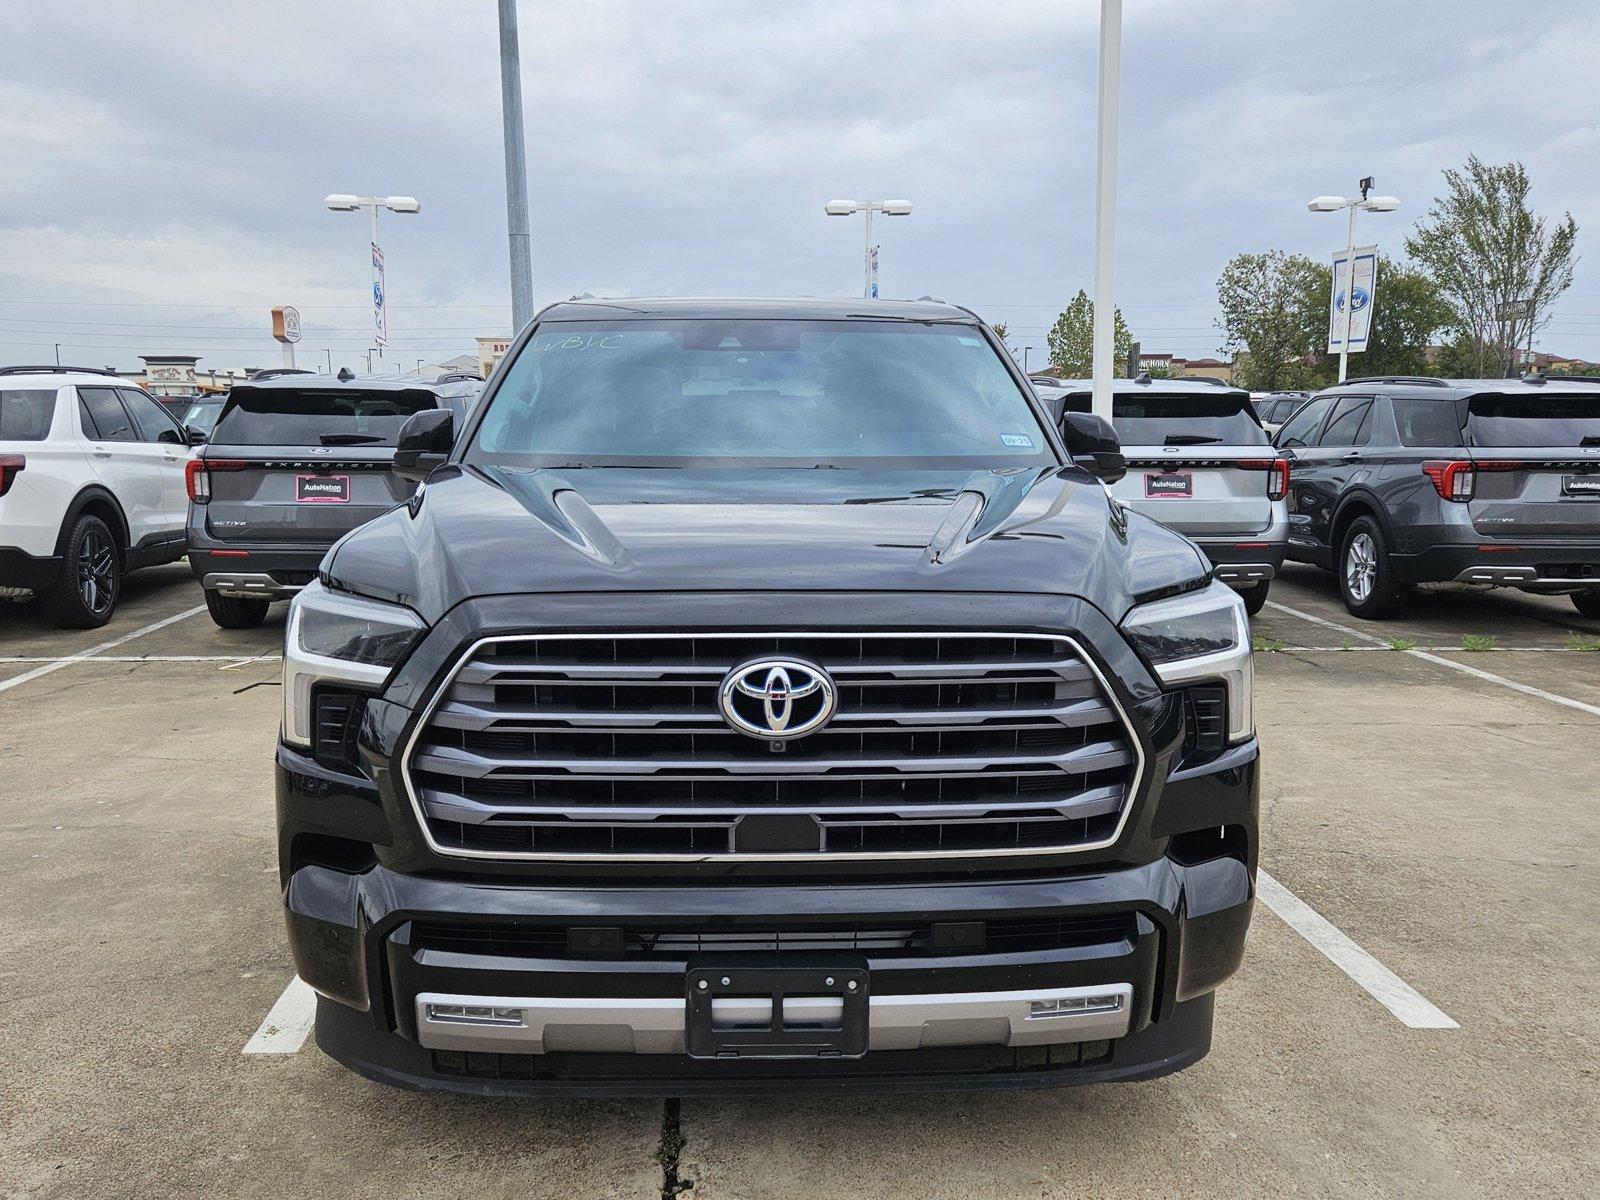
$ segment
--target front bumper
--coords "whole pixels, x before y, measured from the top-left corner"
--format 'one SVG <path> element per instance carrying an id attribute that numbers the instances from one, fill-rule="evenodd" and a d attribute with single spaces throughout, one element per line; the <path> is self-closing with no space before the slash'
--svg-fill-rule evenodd
<path id="1" fill-rule="evenodd" d="M 331 1056 L 372 1077 L 400 1085 L 474 1092 L 622 1095 L 924 1087 L 1034 1086 L 1157 1076 L 1192 1064 L 1209 1048 L 1212 991 L 1239 967 L 1251 912 L 1257 854 L 1259 755 L 1254 739 L 1192 762 L 1185 757 L 1185 698 L 1161 687 L 1102 614 L 1070 597 L 985 597 L 983 620 L 1018 630 L 1077 629 L 1130 714 L 1149 769 L 1115 844 L 1091 851 L 929 861 L 608 863 L 527 862 L 449 858 L 430 850 L 398 769 L 415 722 L 465 647 L 484 635 L 529 629 L 525 598 L 471 600 L 449 612 L 366 708 L 359 734 L 361 773 L 332 769 L 285 745 L 277 751 L 277 797 L 281 871 L 291 949 L 300 976 L 320 994 L 317 1041 Z M 754 967 L 859 972 L 877 1006 L 858 1056 L 700 1058 L 690 1052 L 686 1004 L 696 970 Z M 952 601 L 937 595 L 798 596 L 808 626 L 947 628 Z M 772 624 L 797 628 L 800 618 L 769 597 L 705 596 L 676 600 L 675 628 L 727 629 L 748 623 L 758 605 Z M 546 627 L 616 629 L 638 610 L 636 597 L 540 598 Z M 428 1003 L 448 1010 L 520 1009 L 503 1035 L 429 1028 Z M 1120 992 L 1119 1012 L 1080 1013 L 1068 1001 Z M 1034 1002 L 1055 1000 L 1061 1012 L 1030 1021 Z"/>

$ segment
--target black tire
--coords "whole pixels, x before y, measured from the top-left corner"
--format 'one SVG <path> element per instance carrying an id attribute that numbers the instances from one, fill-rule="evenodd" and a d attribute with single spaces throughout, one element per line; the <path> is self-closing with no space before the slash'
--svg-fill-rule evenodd
<path id="1" fill-rule="evenodd" d="M 206 606 L 215 624 L 223 629 L 246 629 L 259 627 L 266 617 L 270 604 L 269 600 L 227 596 L 209 588 L 205 593 Z"/>
<path id="2" fill-rule="evenodd" d="M 1362 516 L 1353 521 L 1344 533 L 1335 570 L 1343 602 L 1351 615 L 1370 620 L 1384 619 L 1399 615 L 1410 591 L 1395 579 L 1392 561 L 1381 526 L 1372 517 Z"/>
<path id="3" fill-rule="evenodd" d="M 1571 594 L 1572 602 L 1579 613 L 1586 617 L 1600 619 L 1600 588 L 1593 588 Z"/>
<path id="4" fill-rule="evenodd" d="M 1266 602 L 1269 594 L 1270 582 L 1262 582 L 1242 592 L 1246 613 L 1252 616 L 1259 614 Z"/>
<path id="5" fill-rule="evenodd" d="M 120 595 L 122 564 L 116 536 L 103 519 L 92 514 L 84 514 L 75 521 L 64 542 L 62 567 L 55 584 L 41 597 L 52 620 L 60 627 L 85 629 L 102 627 L 111 619 Z"/>

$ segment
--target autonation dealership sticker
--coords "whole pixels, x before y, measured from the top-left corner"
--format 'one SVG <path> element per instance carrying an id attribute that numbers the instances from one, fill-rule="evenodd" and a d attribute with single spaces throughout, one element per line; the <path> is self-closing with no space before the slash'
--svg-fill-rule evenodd
<path id="1" fill-rule="evenodd" d="M 350 499 L 350 476 L 299 475 L 296 479 L 296 501 L 303 503 L 347 503 Z"/>
<path id="2" fill-rule="evenodd" d="M 1192 497 L 1193 475 L 1186 473 L 1164 472 L 1147 474 L 1145 478 L 1145 498 Z"/>

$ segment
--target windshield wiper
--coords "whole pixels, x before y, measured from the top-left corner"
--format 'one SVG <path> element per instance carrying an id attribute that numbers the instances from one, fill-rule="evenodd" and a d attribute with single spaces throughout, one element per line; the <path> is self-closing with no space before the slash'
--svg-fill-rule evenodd
<path id="1" fill-rule="evenodd" d="M 348 445 L 360 445 L 378 443 L 385 440 L 382 436 L 347 433 L 325 433 L 320 435 L 320 444 L 325 446 Z"/>
<path id="2" fill-rule="evenodd" d="M 1163 445 L 1171 446 L 1194 445 L 1222 442 L 1221 438 L 1212 436 L 1185 434 L 1166 435 Z"/>

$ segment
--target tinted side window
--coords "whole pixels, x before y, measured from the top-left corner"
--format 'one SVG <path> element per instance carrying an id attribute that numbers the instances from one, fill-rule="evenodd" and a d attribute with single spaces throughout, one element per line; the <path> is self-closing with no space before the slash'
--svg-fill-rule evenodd
<path id="1" fill-rule="evenodd" d="M 1401 444 L 1407 447 L 1452 447 L 1461 445 L 1461 433 L 1457 420 L 1455 404 L 1450 401 L 1394 398 L 1392 404 L 1396 427 Z"/>
<path id="2" fill-rule="evenodd" d="M 1353 447 L 1365 444 L 1366 432 L 1369 423 L 1372 401 L 1371 397 L 1347 397 L 1341 399 L 1318 445 L 1326 447 Z"/>
<path id="3" fill-rule="evenodd" d="M 1308 445 L 1323 417 L 1332 403 L 1332 397 L 1323 397 L 1312 400 L 1281 428 L 1277 442 L 1279 446 L 1287 447 Z"/>
<path id="4" fill-rule="evenodd" d="M 146 394 L 138 390 L 121 389 L 121 395 L 136 421 L 142 442 L 155 442 L 161 440 L 161 434 L 167 433 L 166 441 L 182 444 L 184 440 L 170 417 Z"/>
<path id="5" fill-rule="evenodd" d="M 11 389 L 0 391 L 0 441 L 41 441 L 46 437 L 54 416 L 56 393 L 55 389 Z"/>
<path id="6" fill-rule="evenodd" d="M 77 390 L 91 419 L 94 429 L 85 428 L 85 432 L 95 441 L 132 442 L 139 440 L 131 419 L 118 398 L 115 388 L 81 387 Z"/>

